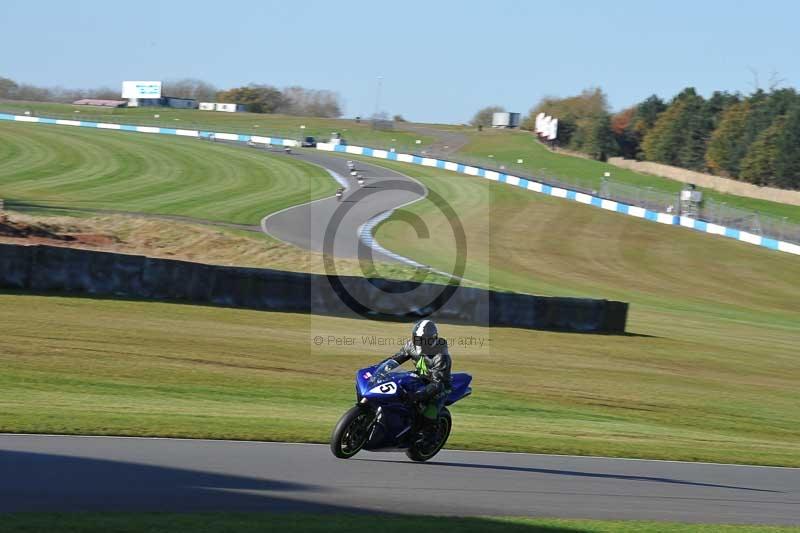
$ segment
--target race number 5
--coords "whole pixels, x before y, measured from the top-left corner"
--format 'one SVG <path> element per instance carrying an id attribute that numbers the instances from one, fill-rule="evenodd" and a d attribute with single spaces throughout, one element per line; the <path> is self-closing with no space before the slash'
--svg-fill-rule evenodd
<path id="1" fill-rule="evenodd" d="M 369 390 L 369 393 L 374 394 L 379 394 L 392 395 L 397 391 L 397 387 L 396 383 L 392 382 L 388 382 L 376 386 Z"/>

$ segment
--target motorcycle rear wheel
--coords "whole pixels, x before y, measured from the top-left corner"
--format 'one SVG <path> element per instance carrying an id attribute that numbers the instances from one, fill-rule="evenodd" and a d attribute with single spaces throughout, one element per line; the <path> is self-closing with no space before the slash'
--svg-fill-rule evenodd
<path id="1" fill-rule="evenodd" d="M 341 418 L 335 427 L 332 434 L 330 445 L 333 455 L 338 458 L 345 459 L 351 458 L 359 452 L 367 442 L 374 419 L 373 415 L 369 410 L 357 405 L 346 412 Z"/>
<path id="2" fill-rule="evenodd" d="M 413 442 L 406 452 L 407 457 L 413 461 L 418 462 L 424 462 L 430 459 L 436 455 L 446 443 L 452 428 L 452 421 L 450 413 L 447 408 L 443 408 L 440 413 L 437 428 L 437 433 L 438 439 L 433 445 L 425 447 L 427 449 L 421 449 Z"/>

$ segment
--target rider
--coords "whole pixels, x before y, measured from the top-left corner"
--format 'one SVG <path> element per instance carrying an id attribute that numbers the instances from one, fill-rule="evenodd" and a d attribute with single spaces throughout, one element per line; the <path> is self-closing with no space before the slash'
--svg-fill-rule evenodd
<path id="1" fill-rule="evenodd" d="M 439 337 L 437 325 L 431 320 L 426 319 L 416 323 L 412 331 L 412 338 L 391 358 L 400 365 L 410 359 L 414 361 L 416 371 L 427 384 L 418 391 L 410 395 L 410 400 L 419 405 L 422 415 L 422 427 L 419 432 L 421 436 L 425 435 L 428 429 L 434 426 L 438 421 L 438 415 L 450 390 L 451 382 L 451 368 L 452 364 L 446 339 Z"/>

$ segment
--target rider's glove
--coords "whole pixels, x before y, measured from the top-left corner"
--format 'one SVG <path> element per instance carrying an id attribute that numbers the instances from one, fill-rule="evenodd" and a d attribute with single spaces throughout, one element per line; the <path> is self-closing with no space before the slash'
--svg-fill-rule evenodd
<path id="1" fill-rule="evenodd" d="M 416 403 L 420 403 L 424 401 L 424 394 L 422 390 L 418 391 L 407 391 L 407 398 L 409 402 Z"/>

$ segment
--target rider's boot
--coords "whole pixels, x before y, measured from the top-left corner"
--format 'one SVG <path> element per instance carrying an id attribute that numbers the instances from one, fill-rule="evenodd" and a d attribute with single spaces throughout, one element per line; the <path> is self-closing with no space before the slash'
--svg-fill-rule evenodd
<path id="1" fill-rule="evenodd" d="M 419 446 L 423 446 L 430 444 L 430 440 L 435 436 L 435 431 L 438 425 L 438 417 L 432 418 L 422 415 L 419 416 L 418 429 L 415 438 L 415 443 Z"/>

